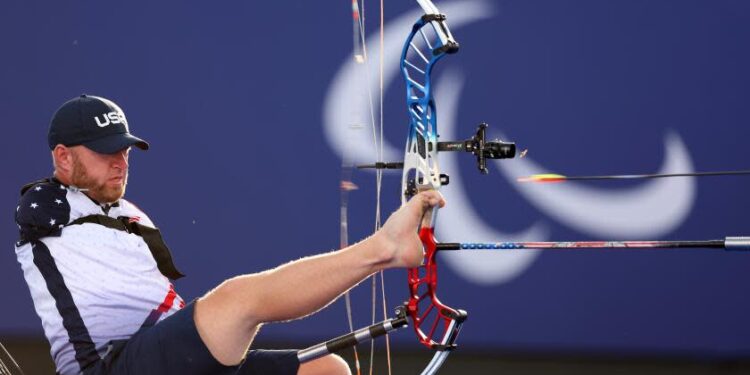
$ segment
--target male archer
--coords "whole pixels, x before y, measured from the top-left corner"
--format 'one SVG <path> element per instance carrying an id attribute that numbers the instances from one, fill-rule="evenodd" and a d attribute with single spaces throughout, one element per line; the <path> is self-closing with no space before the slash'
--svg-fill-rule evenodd
<path id="1" fill-rule="evenodd" d="M 114 102 L 101 97 L 82 95 L 63 104 L 54 115 L 49 128 L 48 139 L 54 166 L 53 177 L 25 185 L 15 215 L 21 234 L 15 250 L 47 337 L 58 374 L 349 374 L 349 368 L 341 358 L 331 355 L 300 365 L 294 350 L 273 351 L 257 350 L 251 344 L 261 324 L 301 318 L 321 309 L 372 273 L 389 268 L 415 267 L 422 262 L 423 252 L 416 230 L 423 215 L 431 207 L 445 205 L 438 192 L 421 193 L 392 215 L 380 230 L 370 237 L 348 248 L 299 259 L 261 273 L 243 275 L 228 279 L 200 298 L 186 304 L 176 292 L 171 281 L 183 276 L 173 264 L 170 252 L 150 218 L 138 208 L 123 198 L 128 178 L 128 155 L 133 146 L 147 151 L 149 143 L 131 134 L 123 111 Z"/>

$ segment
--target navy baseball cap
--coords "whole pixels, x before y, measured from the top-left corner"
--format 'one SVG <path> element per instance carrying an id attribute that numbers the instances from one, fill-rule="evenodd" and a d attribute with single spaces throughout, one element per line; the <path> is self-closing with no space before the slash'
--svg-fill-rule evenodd
<path id="1" fill-rule="evenodd" d="M 70 146 L 82 145 L 96 152 L 104 154 L 111 154 L 132 146 L 145 150 L 149 149 L 149 144 L 145 141 L 130 134 L 127 121 L 122 109 L 113 102 L 104 98 L 85 94 L 64 103 L 55 113 L 51 121 L 48 133 L 48 142 L 51 151 L 59 144 Z"/>

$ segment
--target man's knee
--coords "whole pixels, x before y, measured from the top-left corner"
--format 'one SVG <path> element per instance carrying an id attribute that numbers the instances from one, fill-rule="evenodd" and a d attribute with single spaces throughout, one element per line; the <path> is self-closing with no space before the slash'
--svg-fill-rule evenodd
<path id="1" fill-rule="evenodd" d="M 331 354 L 306 363 L 302 364 L 298 372 L 299 375 L 320 375 L 324 374 L 333 375 L 352 375 L 349 366 L 345 360 L 339 356 L 334 354 Z"/>
<path id="2" fill-rule="evenodd" d="M 243 359 L 260 325 L 249 320 L 235 307 L 228 300 L 218 288 L 195 302 L 195 309 L 193 317 L 196 329 L 201 339 L 213 357 L 223 365 L 230 366 L 239 364 Z"/>

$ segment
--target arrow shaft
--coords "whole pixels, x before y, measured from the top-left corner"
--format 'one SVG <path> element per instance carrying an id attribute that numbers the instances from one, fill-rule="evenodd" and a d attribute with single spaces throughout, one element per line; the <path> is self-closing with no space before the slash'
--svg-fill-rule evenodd
<path id="1" fill-rule="evenodd" d="M 556 183 L 575 180 L 581 181 L 604 180 L 642 179 L 664 178 L 681 177 L 700 177 L 721 176 L 744 175 L 750 175 L 750 170 L 736 170 L 732 171 L 691 172 L 683 173 L 668 173 L 646 174 L 620 175 L 607 175 L 585 176 L 567 176 L 556 174 L 540 174 L 516 178 L 518 182 L 547 183 Z"/>
<path id="2" fill-rule="evenodd" d="M 750 175 L 750 170 L 738 170 L 734 171 L 725 171 L 703 172 L 679 173 L 655 174 L 618 175 L 600 176 L 572 176 L 564 178 L 567 180 L 593 180 L 616 179 L 637 179 L 658 178 L 681 177 L 696 177 L 717 176 L 740 175 Z"/>

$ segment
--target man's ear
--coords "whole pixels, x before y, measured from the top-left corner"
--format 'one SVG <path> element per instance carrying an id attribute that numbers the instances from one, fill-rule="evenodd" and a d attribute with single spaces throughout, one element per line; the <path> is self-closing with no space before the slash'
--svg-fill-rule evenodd
<path id="1" fill-rule="evenodd" d="M 73 164 L 73 155 L 71 149 L 59 143 L 52 151 L 53 162 L 55 167 L 55 170 L 60 172 L 67 173 L 72 170 Z"/>

